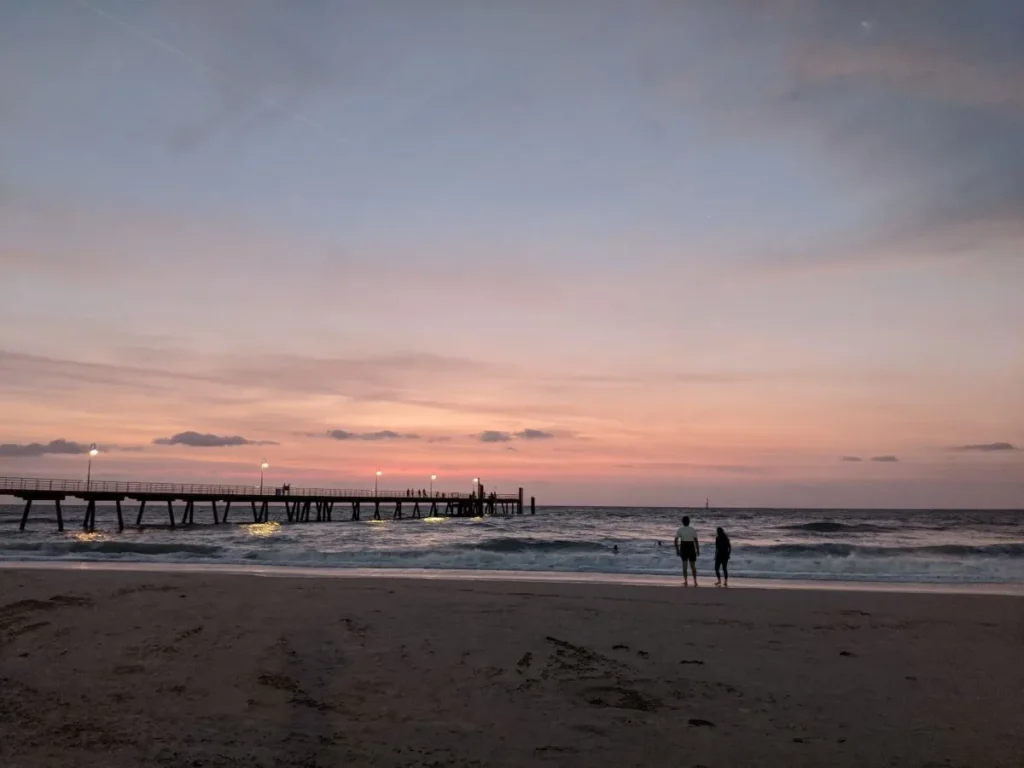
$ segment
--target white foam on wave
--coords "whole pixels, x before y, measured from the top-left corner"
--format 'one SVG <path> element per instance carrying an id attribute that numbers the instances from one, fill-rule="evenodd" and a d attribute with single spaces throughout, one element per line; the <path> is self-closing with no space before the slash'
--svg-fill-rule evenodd
<path id="1" fill-rule="evenodd" d="M 199 574 L 216 574 L 287 578 L 378 579 L 407 579 L 448 581 L 585 584 L 674 588 L 680 588 L 680 579 L 675 577 L 628 574 L 491 570 L 487 571 L 401 568 L 340 568 L 228 564 L 224 563 L 114 562 L 50 561 L 29 562 L 0 561 L 0 570 L 66 570 L 108 572 Z M 730 578 L 730 589 L 763 589 L 861 591 L 877 592 L 1024 596 L 1024 584 L 923 584 L 905 583 L 779 580 Z"/>
<path id="2" fill-rule="evenodd" d="M 261 540 L 248 542 L 249 546 L 204 546 L 195 544 L 99 543 L 93 548 L 81 543 L 46 543 L 34 550 L 18 548 L 0 552 L 0 559 L 22 561 L 51 561 L 177 563 L 209 562 L 242 567 L 268 566 L 347 569 L 406 569 L 445 571 L 498 571 L 619 576 L 674 577 L 679 573 L 679 561 L 671 547 L 635 549 L 624 547 L 618 555 L 609 550 L 554 550 L 542 548 L 524 548 L 501 552 L 471 548 L 346 550 L 326 551 L 306 546 Z M 801 556 L 742 550 L 729 562 L 730 575 L 743 578 L 872 582 L 881 581 L 911 583 L 1024 583 L 1024 558 L 999 556 L 968 558 L 938 555 L 905 555 L 882 557 L 861 554 Z M 697 561 L 701 573 L 712 573 L 713 561 L 708 552 Z"/>

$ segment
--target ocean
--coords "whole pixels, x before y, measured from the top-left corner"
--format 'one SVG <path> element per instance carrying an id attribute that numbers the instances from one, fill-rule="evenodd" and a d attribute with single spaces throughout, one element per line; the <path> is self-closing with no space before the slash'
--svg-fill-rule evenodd
<path id="1" fill-rule="evenodd" d="M 195 526 L 173 529 L 157 525 L 117 532 L 113 507 L 98 507 L 96 532 L 81 532 L 84 505 L 64 506 L 65 533 L 58 533 L 52 504 L 36 503 L 25 532 L 18 531 L 21 505 L 0 505 L 0 561 L 213 564 L 245 566 L 287 566 L 374 569 L 423 569 L 671 576 L 680 573 L 672 542 L 681 514 L 688 512 L 703 544 L 698 567 L 705 580 L 712 576 L 715 527 L 724 526 L 734 544 L 729 576 L 753 579 L 940 584 L 1024 584 L 1024 511 L 952 511 L 769 509 L 682 510 L 661 508 L 539 507 L 536 515 L 474 519 L 417 519 L 349 522 L 343 508 L 336 509 L 334 523 L 290 523 L 273 521 L 285 511 L 272 509 L 269 524 L 245 524 L 246 509 L 234 510 L 232 524 L 213 526 L 209 510 L 198 506 Z M 124 506 L 125 521 L 134 522 L 134 507 Z M 153 521 L 162 519 L 156 506 L 148 513 Z"/>

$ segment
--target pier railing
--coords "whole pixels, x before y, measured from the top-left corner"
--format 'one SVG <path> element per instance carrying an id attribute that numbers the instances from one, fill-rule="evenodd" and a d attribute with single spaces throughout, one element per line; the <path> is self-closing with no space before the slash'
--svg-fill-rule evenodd
<path id="1" fill-rule="evenodd" d="M 88 481 L 82 480 L 12 477 L 0 477 L 0 495 L 13 492 L 50 492 L 77 495 L 85 493 L 96 494 L 127 495 L 145 494 L 177 496 L 251 497 L 286 500 L 290 497 L 311 497 L 335 499 L 369 499 L 377 497 L 391 499 L 423 499 L 427 498 L 468 499 L 473 494 L 465 493 L 436 492 L 434 496 L 409 496 L 407 490 L 369 490 L 326 488 L 290 488 L 282 495 L 279 486 L 264 485 L 261 491 L 258 485 L 234 485 L 188 484 L 99 480 Z M 519 499 L 517 494 L 498 494 L 495 498 L 503 500 Z"/>

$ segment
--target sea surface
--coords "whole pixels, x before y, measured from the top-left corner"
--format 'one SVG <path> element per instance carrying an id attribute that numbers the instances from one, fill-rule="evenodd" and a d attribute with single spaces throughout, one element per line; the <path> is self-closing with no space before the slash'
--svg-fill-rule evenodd
<path id="1" fill-rule="evenodd" d="M 539 507 L 536 515 L 474 519 L 435 518 L 350 522 L 344 510 L 336 507 L 334 523 L 275 523 L 275 514 L 284 519 L 284 510 L 271 509 L 271 523 L 244 524 L 247 509 L 232 510 L 232 524 L 213 526 L 210 510 L 197 506 L 194 526 L 173 529 L 161 524 L 117 532 L 114 508 L 99 506 L 95 533 L 81 531 L 84 506 L 64 505 L 65 533 L 58 533 L 52 504 L 37 501 L 25 532 L 18 529 L 22 505 L 0 505 L 0 561 L 214 564 L 376 569 L 391 568 L 668 576 L 680 573 L 672 542 L 681 514 L 688 511 L 703 545 L 698 567 L 705 578 L 712 575 L 715 528 L 724 526 L 734 545 L 729 575 L 754 579 L 943 584 L 1024 584 L 1024 511 L 891 511 L 744 509 L 683 510 L 658 508 Z M 146 513 L 153 522 L 167 520 L 156 506 Z M 134 507 L 124 505 L 125 522 L 135 522 Z"/>

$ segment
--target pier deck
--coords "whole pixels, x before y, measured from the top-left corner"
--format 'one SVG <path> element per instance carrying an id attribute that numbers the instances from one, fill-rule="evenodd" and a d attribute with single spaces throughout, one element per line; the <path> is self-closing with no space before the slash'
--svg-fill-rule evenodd
<path id="1" fill-rule="evenodd" d="M 52 501 L 55 505 L 58 530 L 64 531 L 62 502 L 70 497 L 84 501 L 87 505 L 81 528 L 87 531 L 95 530 L 97 502 L 113 502 L 119 531 L 125 528 L 122 501 L 138 502 L 136 526 L 142 526 L 148 503 L 166 505 L 167 526 L 194 525 L 197 505 L 209 505 L 212 524 L 217 525 L 228 523 L 232 504 L 248 506 L 253 523 L 269 522 L 272 508 L 279 513 L 282 508 L 287 522 L 330 522 L 335 520 L 335 505 L 350 508 L 349 520 L 360 521 L 364 511 L 372 511 L 372 519 L 382 520 L 382 507 L 394 519 L 441 516 L 458 517 L 523 514 L 523 488 L 516 494 L 488 494 L 480 483 L 478 493 L 429 492 L 425 491 L 361 490 L 325 488 L 257 487 L 245 485 L 213 485 L 110 481 L 92 481 L 13 477 L 0 477 L 0 495 L 10 495 L 25 502 L 19 530 L 24 530 L 35 501 Z M 179 519 L 175 520 L 175 503 L 185 503 Z M 217 504 L 223 504 L 223 515 Z"/>

